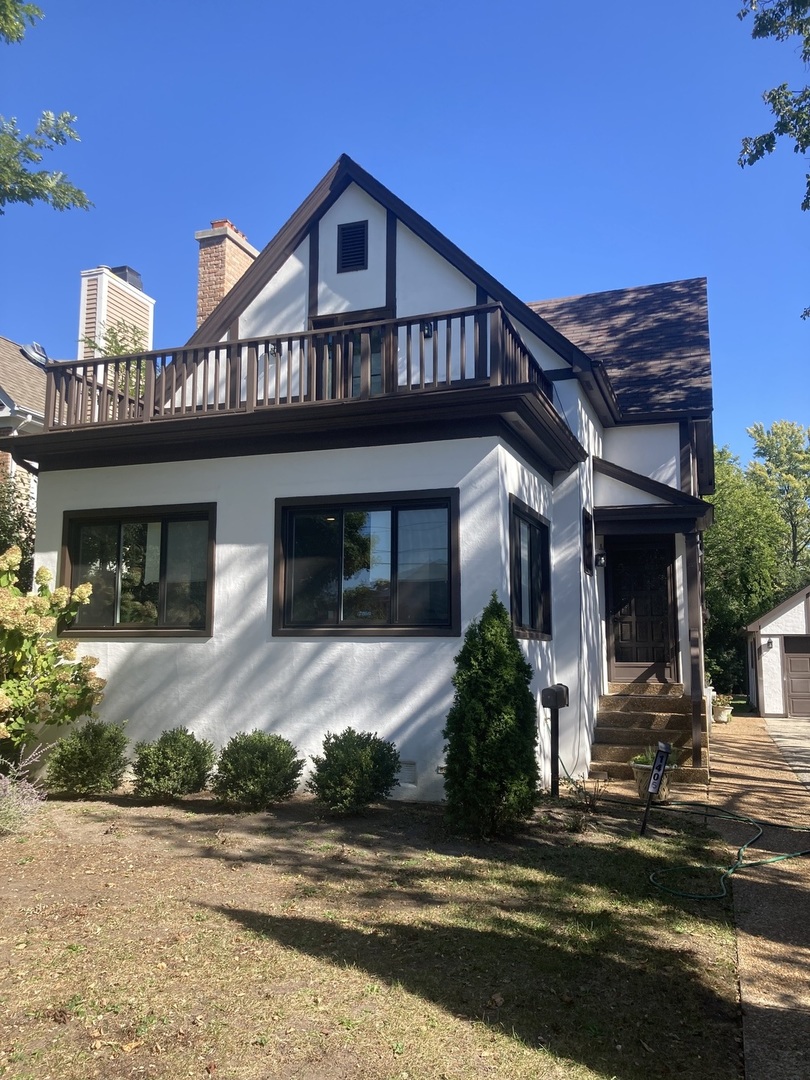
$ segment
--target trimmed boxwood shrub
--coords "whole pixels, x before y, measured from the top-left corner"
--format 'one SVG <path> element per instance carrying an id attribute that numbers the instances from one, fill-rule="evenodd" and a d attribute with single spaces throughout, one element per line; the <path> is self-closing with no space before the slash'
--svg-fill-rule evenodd
<path id="1" fill-rule="evenodd" d="M 200 740 L 183 726 L 163 732 L 154 742 L 139 742 L 135 748 L 134 774 L 135 778 L 134 789 L 136 794 L 149 798 L 171 798 L 200 791 L 205 787 L 213 768 L 215 755 L 213 744 L 206 740 Z"/>
<path id="2" fill-rule="evenodd" d="M 304 759 L 297 757 L 297 751 L 293 744 L 279 735 L 254 730 L 249 733 L 238 733 L 232 737 L 222 750 L 211 786 L 214 793 L 222 801 L 234 808 L 257 811 L 265 809 L 271 804 L 291 797 L 296 791 L 304 765 Z"/>
<path id="3" fill-rule="evenodd" d="M 116 790 L 120 785 L 127 766 L 126 750 L 128 741 L 122 726 L 111 722 L 90 720 L 61 739 L 50 750 L 45 784 L 49 790 L 75 795 L 105 794 Z"/>
<path id="4" fill-rule="evenodd" d="M 515 638 L 508 611 L 494 593 L 480 619 L 469 626 L 462 649 L 456 657 L 456 671 L 452 679 L 456 694 L 442 733 L 446 741 L 445 778 L 446 816 L 452 827 L 479 839 L 509 831 L 532 814 L 537 799 L 538 769 L 535 750 L 537 738 L 537 709 L 530 687 L 532 672 Z"/>
<path id="5" fill-rule="evenodd" d="M 313 756 L 314 771 L 305 785 L 324 809 L 334 814 L 348 814 L 360 811 L 372 802 L 387 797 L 398 783 L 397 774 L 400 768 L 399 754 L 394 744 L 368 732 L 358 732 L 350 727 L 338 734 L 327 733 L 324 740 L 322 756 Z"/>

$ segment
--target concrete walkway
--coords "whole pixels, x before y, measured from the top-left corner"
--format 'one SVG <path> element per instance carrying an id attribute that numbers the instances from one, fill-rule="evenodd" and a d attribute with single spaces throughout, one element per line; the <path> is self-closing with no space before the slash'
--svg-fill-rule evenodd
<path id="1" fill-rule="evenodd" d="M 742 1008 L 746 1080 L 810 1080 L 810 857 L 804 856 L 738 872 L 731 878 L 736 925 Z M 767 826 L 764 836 L 746 853 L 746 862 L 810 848 L 810 721 L 774 720 L 736 716 L 725 726 L 715 725 L 712 731 L 710 805 L 755 819 L 799 827 L 802 831 Z M 733 821 L 713 823 L 735 849 L 747 841 L 753 832 L 750 826 Z"/>

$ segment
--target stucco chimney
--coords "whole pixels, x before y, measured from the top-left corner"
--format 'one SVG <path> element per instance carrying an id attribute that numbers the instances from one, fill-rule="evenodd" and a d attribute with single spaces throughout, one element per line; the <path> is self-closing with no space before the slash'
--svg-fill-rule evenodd
<path id="1" fill-rule="evenodd" d="M 199 243 L 199 257 L 197 311 L 197 327 L 199 327 L 252 263 L 259 253 L 248 241 L 246 237 L 228 219 L 218 219 L 211 222 L 211 229 L 195 232 L 195 238 Z"/>

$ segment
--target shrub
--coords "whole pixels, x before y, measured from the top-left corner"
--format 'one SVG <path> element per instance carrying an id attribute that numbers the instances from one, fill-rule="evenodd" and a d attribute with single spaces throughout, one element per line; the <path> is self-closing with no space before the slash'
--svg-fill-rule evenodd
<path id="1" fill-rule="evenodd" d="M 452 680 L 456 693 L 442 733 L 446 741 L 445 784 L 447 819 L 452 826 L 479 839 L 511 830 L 520 821 L 530 816 L 536 803 L 538 772 L 536 757 L 537 723 L 536 704 L 529 688 L 532 672 L 515 639 L 507 610 L 494 593 L 479 621 L 474 621 L 468 629 L 462 649 L 456 657 L 456 671 Z"/>
<path id="2" fill-rule="evenodd" d="M 22 558 L 20 548 L 12 547 L 0 557 L 0 721 L 11 743 L 18 747 L 30 741 L 41 725 L 63 725 L 92 714 L 93 707 L 100 702 L 104 683 L 93 671 L 98 660 L 91 657 L 76 658 L 76 642 L 67 639 L 55 640 L 56 621 L 72 619 L 80 604 L 89 602 L 90 584 L 79 585 L 72 593 L 66 586 L 51 592 L 49 587 L 50 573 L 42 567 L 36 573 L 37 595 L 24 595 L 17 586 L 17 574 Z"/>
<path id="3" fill-rule="evenodd" d="M 214 765 L 214 745 L 206 740 L 198 740 L 196 735 L 181 727 L 163 732 L 155 742 L 138 742 L 135 748 L 134 772 L 135 778 L 134 789 L 136 794 L 146 797 L 171 798 L 200 791 L 205 787 Z"/>
<path id="4" fill-rule="evenodd" d="M 326 733 L 323 745 L 323 756 L 313 756 L 314 770 L 306 785 L 324 809 L 337 814 L 357 813 L 374 801 L 387 797 L 398 783 L 397 774 L 400 768 L 399 754 L 394 744 L 368 732 L 357 732 L 350 727 L 339 734 Z"/>
<path id="5" fill-rule="evenodd" d="M 273 803 L 289 798 L 296 791 L 305 761 L 297 757 L 297 751 L 293 744 L 279 735 L 254 730 L 248 734 L 240 732 L 233 736 L 222 750 L 211 787 L 221 801 L 241 809 L 258 811 L 265 809 Z"/>
<path id="6" fill-rule="evenodd" d="M 91 720 L 58 741 L 51 751 L 47 770 L 46 783 L 49 790 L 76 795 L 102 794 L 112 792 L 120 786 L 127 764 L 126 754 L 127 738 L 122 727 L 113 723 Z"/>
<path id="7" fill-rule="evenodd" d="M 38 781 L 30 781 L 27 774 L 31 767 L 37 763 L 43 752 L 41 745 L 27 756 L 23 755 L 16 761 L 2 760 L 2 771 L 0 775 L 0 836 L 13 834 L 21 831 L 40 808 L 45 796 Z"/>

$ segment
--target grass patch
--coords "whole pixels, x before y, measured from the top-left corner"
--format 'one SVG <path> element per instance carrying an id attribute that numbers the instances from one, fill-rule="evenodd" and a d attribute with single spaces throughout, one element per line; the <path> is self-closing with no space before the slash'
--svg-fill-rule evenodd
<path id="1" fill-rule="evenodd" d="M 126 1077 L 310 1080 L 458 1080 L 483 1077 L 647 1080 L 651 1074 L 689 1080 L 739 1080 L 740 1034 L 730 910 L 723 902 L 700 903 L 661 894 L 649 884 L 649 873 L 668 865 L 725 864 L 729 852 L 689 820 L 654 812 L 648 839 L 637 837 L 639 812 L 605 802 L 572 830 L 572 810 L 550 802 L 511 844 L 466 845 L 444 834 L 441 807 L 388 802 L 353 820 L 322 822 L 309 798 L 298 798 L 268 814 L 229 816 L 207 801 L 186 800 L 175 806 L 145 807 L 133 801 L 49 802 L 27 844 L 33 861 L 20 867 L 18 847 L 0 844 L 0 942 L 4 973 L 0 995 L 0 1076 L 115 1080 Z"/>

